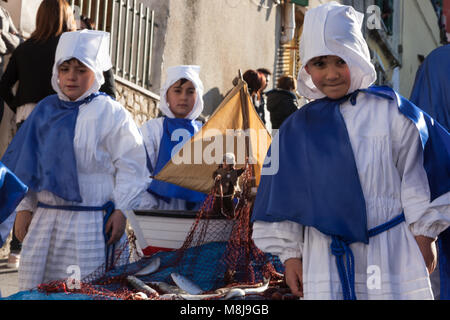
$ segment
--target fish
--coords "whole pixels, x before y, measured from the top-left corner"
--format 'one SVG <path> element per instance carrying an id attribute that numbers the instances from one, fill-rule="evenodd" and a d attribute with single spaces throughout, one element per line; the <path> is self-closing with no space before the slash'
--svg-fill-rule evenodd
<path id="1" fill-rule="evenodd" d="M 148 296 L 145 293 L 141 292 L 137 292 L 137 293 L 133 295 L 133 299 L 136 300 L 149 300 Z"/>
<path id="2" fill-rule="evenodd" d="M 235 287 L 223 288 L 213 293 L 187 294 L 182 294 L 172 293 L 161 295 L 158 299 L 165 300 L 210 300 L 214 299 L 221 300 L 230 300 L 228 299 L 243 297 L 247 295 L 256 294 L 264 292 L 269 287 L 270 279 L 264 278 L 263 284 L 257 287 L 253 286 L 250 287 L 246 286 L 241 287 L 237 286 Z M 175 274 L 175 277 L 179 280 L 178 276 L 182 277 L 182 276 Z M 186 280 L 190 282 L 191 281 L 183 277 Z M 189 285 L 193 284 L 191 282 Z"/>
<path id="3" fill-rule="evenodd" d="M 228 300 L 232 298 L 241 297 L 245 296 L 245 290 L 236 288 L 226 292 L 221 293 L 199 294 L 176 294 L 174 293 L 161 295 L 159 298 L 161 300 L 214 300 L 212 299 L 219 300 Z"/>
<path id="4" fill-rule="evenodd" d="M 171 273 L 171 276 L 176 285 L 181 289 L 185 291 L 191 295 L 199 295 L 205 292 L 196 284 L 187 278 L 183 276 L 178 273 Z"/>
<path id="5" fill-rule="evenodd" d="M 216 290 L 215 289 L 215 293 L 226 293 L 233 289 L 241 289 L 245 290 L 247 294 L 260 293 L 265 291 L 268 287 L 270 282 L 270 278 L 263 278 L 263 282 L 261 283 L 256 284 L 252 285 L 240 285 L 229 287 L 220 288 Z"/>
<path id="6" fill-rule="evenodd" d="M 165 282 L 149 282 L 148 284 L 152 286 L 154 288 L 159 292 L 165 294 L 188 294 L 187 292 L 179 288 L 178 286 L 170 285 Z"/>
<path id="7" fill-rule="evenodd" d="M 134 276 L 127 276 L 127 279 L 130 284 L 136 289 L 142 292 L 146 293 L 147 296 L 151 296 L 158 297 L 159 295 L 157 291 L 147 285 L 142 281 L 136 277 Z"/>
<path id="8" fill-rule="evenodd" d="M 160 265 L 161 262 L 159 257 L 156 258 L 151 260 L 151 262 L 142 269 L 135 273 L 134 276 L 144 276 L 153 273 L 159 269 Z"/>

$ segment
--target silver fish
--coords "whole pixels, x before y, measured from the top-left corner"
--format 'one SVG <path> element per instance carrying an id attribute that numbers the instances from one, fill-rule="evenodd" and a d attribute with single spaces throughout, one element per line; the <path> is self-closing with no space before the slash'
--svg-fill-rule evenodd
<path id="1" fill-rule="evenodd" d="M 177 273 L 171 273 L 171 276 L 176 285 L 181 289 L 187 292 L 192 295 L 199 295 L 203 293 L 204 292 L 200 287 L 190 280 L 183 276 Z"/>
<path id="2" fill-rule="evenodd" d="M 144 283 L 144 282 L 140 280 L 134 276 L 127 276 L 127 279 L 130 284 L 136 289 L 145 293 L 149 296 L 159 296 L 158 292 Z"/>
<path id="3" fill-rule="evenodd" d="M 231 287 L 226 287 L 217 289 L 213 292 L 221 294 L 230 292 L 231 290 L 238 289 L 244 290 L 247 294 L 251 294 L 264 292 L 268 287 L 270 282 L 270 278 L 268 279 L 264 278 L 263 283 L 261 283 L 253 285 L 238 285 Z"/>
<path id="4" fill-rule="evenodd" d="M 133 275 L 135 276 L 142 276 L 150 274 L 158 270 L 160 266 L 160 258 L 158 257 L 154 259 L 149 263 L 149 264 L 142 269 Z"/>
<path id="5" fill-rule="evenodd" d="M 268 289 L 270 279 L 264 279 L 263 285 L 256 287 L 254 286 L 250 287 L 246 286 L 240 287 L 236 286 L 236 287 L 223 288 L 218 290 L 214 293 L 208 294 L 182 294 L 172 293 L 161 295 L 158 299 L 165 300 L 204 300 L 209 299 L 228 300 L 232 298 L 243 297 L 247 295 L 261 293 Z"/>
<path id="6" fill-rule="evenodd" d="M 246 287 L 241 288 L 245 293 L 246 295 L 250 294 L 254 294 L 261 293 L 267 290 L 269 286 L 270 280 L 270 278 L 265 278 L 264 277 L 262 286 L 256 287 L 250 287 L 244 288 Z"/>
<path id="7" fill-rule="evenodd" d="M 161 295 L 159 298 L 161 300 L 210 300 L 214 299 L 221 300 L 227 300 L 236 297 L 241 297 L 245 296 L 245 290 L 235 288 L 231 290 L 226 293 L 222 293 L 200 294 L 176 294 L 174 293 Z"/>
<path id="8" fill-rule="evenodd" d="M 179 288 L 178 286 L 170 285 L 165 282 L 149 282 L 149 286 L 150 285 L 156 289 L 161 293 L 166 294 L 187 294 L 187 292 Z"/>
<path id="9" fill-rule="evenodd" d="M 134 294 L 133 298 L 136 300 L 149 300 L 148 296 L 144 293 L 142 292 L 136 292 L 138 293 Z"/>

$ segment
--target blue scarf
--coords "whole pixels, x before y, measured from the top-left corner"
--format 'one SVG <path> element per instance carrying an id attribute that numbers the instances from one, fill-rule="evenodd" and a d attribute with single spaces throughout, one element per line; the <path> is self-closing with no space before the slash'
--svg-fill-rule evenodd
<path id="1" fill-rule="evenodd" d="M 11 171 L 32 190 L 36 192 L 46 190 L 68 201 L 82 202 L 79 188 L 76 161 L 73 142 L 75 133 L 75 127 L 80 104 L 88 103 L 102 93 L 96 92 L 82 101 L 70 102 L 60 100 L 56 94 L 48 96 L 38 103 L 28 118 L 23 124 L 8 147 L 2 160 Z"/>
<path id="2" fill-rule="evenodd" d="M 194 120 L 179 118 L 171 118 L 165 117 L 163 124 L 163 134 L 161 140 L 157 161 L 153 171 L 151 167 L 150 169 L 155 177 L 170 160 L 174 147 L 178 145 L 180 141 L 172 141 L 172 135 L 175 130 L 180 129 L 185 129 L 190 134 L 191 138 L 199 129 Z M 147 190 L 148 192 L 169 203 L 171 198 L 183 199 L 189 202 L 202 202 L 206 199 L 206 194 L 188 189 L 166 182 L 154 179 L 153 179 Z"/>
<path id="3" fill-rule="evenodd" d="M 303 107 L 286 120 L 279 132 L 279 170 L 276 175 L 262 175 L 252 215 L 252 221 L 258 220 L 276 222 L 287 220 L 315 228 L 334 239 L 338 238 L 347 244 L 358 242 L 369 244 L 369 234 L 367 227 L 365 200 L 360 183 L 353 153 L 344 120 L 339 110 L 339 105 L 349 99 L 352 104 L 356 103 L 357 93 L 361 91 L 396 101 L 400 112 L 415 124 L 419 132 L 422 144 L 424 159 L 423 163 L 428 179 L 432 201 L 438 197 L 450 191 L 450 141 L 449 132 L 413 104 L 388 87 L 372 87 L 354 93 L 339 100 L 323 99 L 317 100 Z M 448 243 L 441 247 L 440 255 L 448 262 L 450 255 Z M 450 282 L 447 268 L 441 275 L 441 284 Z"/>

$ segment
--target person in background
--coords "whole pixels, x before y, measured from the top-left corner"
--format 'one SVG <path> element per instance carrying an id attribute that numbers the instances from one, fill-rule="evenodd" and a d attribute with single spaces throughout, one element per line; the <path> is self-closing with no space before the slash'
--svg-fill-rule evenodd
<path id="1" fill-rule="evenodd" d="M 298 109 L 297 97 L 295 93 L 297 88 L 296 81 L 291 75 L 286 75 L 279 78 L 277 82 L 277 88 L 267 92 L 267 108 L 270 113 L 270 118 L 272 126 L 272 129 L 279 129 L 284 120 Z"/>
<path id="2" fill-rule="evenodd" d="M 22 41 L 22 39 L 19 34 L 13 22 L 9 13 L 2 5 L 2 2 L 6 2 L 8 1 L 4 0 L 0 3 L 0 79 L 3 74 L 5 63 L 5 57 L 13 52 Z M 4 106 L 4 102 L 0 97 L 0 124 L 3 118 Z"/>
<path id="3" fill-rule="evenodd" d="M 109 95 L 114 99 L 116 99 L 116 94 L 115 81 L 114 77 L 113 68 L 110 69 L 104 72 L 104 76 L 105 82 L 101 87 L 99 91 L 104 92 Z M 95 24 L 90 18 L 80 14 L 80 18 L 77 22 L 78 28 L 78 30 L 86 29 L 90 30 L 94 30 L 95 28 Z"/>
<path id="4" fill-rule="evenodd" d="M 264 76 L 265 80 L 265 84 L 264 85 L 261 89 L 261 99 L 258 113 L 263 114 L 264 114 L 263 122 L 265 123 L 266 127 L 270 127 L 270 129 L 272 129 L 271 124 L 267 121 L 266 120 L 266 114 L 267 102 L 266 89 L 269 85 L 272 77 L 272 73 L 266 68 L 258 68 L 256 71 Z"/>
<path id="5" fill-rule="evenodd" d="M 263 94 L 264 92 L 269 85 L 271 81 L 272 77 L 272 73 L 266 68 L 258 68 L 256 71 L 264 75 L 266 82 L 265 80 L 265 85 L 262 89 Z"/>
<path id="6" fill-rule="evenodd" d="M 66 0 L 43 0 L 38 9 L 36 17 L 36 28 L 29 39 L 19 45 L 13 52 L 6 69 L 0 81 L 0 96 L 7 104 L 15 114 L 17 129 L 19 130 L 21 126 L 33 110 L 36 104 L 44 98 L 55 93 L 51 84 L 52 69 L 54 61 L 56 48 L 61 34 L 64 32 L 76 30 L 76 24 L 72 9 Z M 13 232 L 13 236 L 10 246 L 10 253 L 8 261 L 10 266 L 18 266 L 20 255 L 21 245 Z M 13 94 L 13 88 L 18 81 L 17 93 Z"/>
<path id="7" fill-rule="evenodd" d="M 433 50 L 425 59 L 417 72 L 414 85 L 409 100 L 427 113 L 448 130 L 450 130 L 450 45 L 444 45 Z M 450 280 L 442 282 L 439 279 L 450 279 L 450 261 L 443 259 L 441 254 L 438 263 L 437 270 L 431 274 L 431 282 L 436 298 L 446 300 L 450 300 Z M 442 251 L 445 247 L 450 249 L 450 229 L 448 229 L 439 235 L 438 242 L 438 250 Z"/>
<path id="8" fill-rule="evenodd" d="M 243 80 L 247 83 L 250 96 L 253 104 L 259 116 L 265 125 L 265 114 L 264 109 L 261 109 L 261 105 L 264 104 L 262 94 L 262 88 L 266 86 L 264 74 L 260 73 L 255 70 L 250 69 L 245 71 L 243 75 Z"/>

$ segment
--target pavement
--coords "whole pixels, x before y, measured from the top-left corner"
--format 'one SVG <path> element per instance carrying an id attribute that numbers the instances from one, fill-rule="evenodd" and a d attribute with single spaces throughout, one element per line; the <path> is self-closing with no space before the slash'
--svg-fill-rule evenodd
<path id="1" fill-rule="evenodd" d="M 7 264 L 9 251 L 9 247 L 10 237 L 9 237 L 2 248 L 0 250 L 0 289 L 1 297 L 4 298 L 16 293 L 19 291 L 18 286 L 18 270 L 15 268 L 8 268 Z"/>

